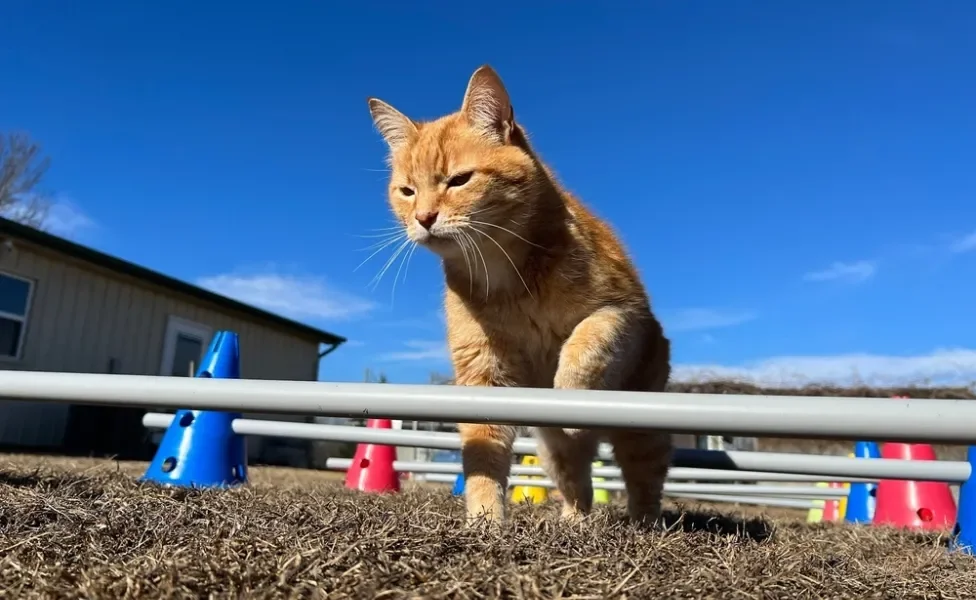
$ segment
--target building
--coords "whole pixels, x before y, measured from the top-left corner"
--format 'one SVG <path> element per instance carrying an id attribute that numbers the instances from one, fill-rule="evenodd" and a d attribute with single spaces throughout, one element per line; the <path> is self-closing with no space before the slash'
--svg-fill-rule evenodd
<path id="1" fill-rule="evenodd" d="M 251 306 L 39 230 L 0 217 L 0 369 L 177 376 L 189 376 L 202 357 L 215 330 L 230 330 L 239 334 L 242 378 L 316 381 L 320 359 L 344 342 L 344 338 Z M 145 410 L 26 402 L 0 401 L 0 447 L 41 451 L 105 455 L 142 459 L 151 458 L 154 443 L 140 422 Z M 290 444 L 282 440 L 249 438 L 248 445 L 252 460 L 282 463 L 273 455 Z M 291 444 L 291 453 L 305 453 L 306 443 Z"/>

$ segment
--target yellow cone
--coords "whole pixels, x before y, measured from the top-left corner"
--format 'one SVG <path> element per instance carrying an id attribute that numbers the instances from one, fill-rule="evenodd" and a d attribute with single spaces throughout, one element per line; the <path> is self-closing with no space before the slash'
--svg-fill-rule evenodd
<path id="1" fill-rule="evenodd" d="M 837 521 L 843 519 L 844 511 L 846 508 L 846 498 L 839 498 L 837 499 L 821 499 L 813 500 L 813 507 L 808 511 L 807 522 L 812 523 L 824 521 Z M 826 482 L 817 482 L 814 487 L 823 488 L 831 488 L 835 489 L 845 487 L 850 484 L 841 484 L 834 482 L 830 483 Z"/>
<path id="2" fill-rule="evenodd" d="M 818 499 L 812 500 L 813 506 L 809 509 L 806 521 L 808 523 L 817 523 L 823 521 L 823 509 L 825 504 L 824 500 Z M 822 481 L 815 484 L 816 487 L 825 487 L 828 485 Z"/>
<path id="3" fill-rule="evenodd" d="M 518 503 L 526 502 L 533 503 L 540 503 L 545 501 L 548 496 L 548 492 L 546 488 L 535 486 L 530 486 L 518 485 L 513 487 L 511 495 L 512 501 Z M 523 465 L 539 466 L 540 462 L 536 456 L 530 455 L 525 455 L 520 462 Z M 528 479 L 543 479 L 539 476 L 529 476 Z"/>
<path id="4" fill-rule="evenodd" d="M 846 516 L 847 505 L 848 497 L 844 496 L 839 499 L 838 514 L 838 520 L 844 520 Z M 845 489 L 849 490 L 850 486 L 850 482 L 844 482 L 841 487 Z M 855 458 L 855 454 L 852 452 L 848 454 L 848 458 Z"/>
<path id="5" fill-rule="evenodd" d="M 593 504 L 610 504 L 610 497 L 609 490 L 603 489 L 593 489 Z M 604 477 L 592 477 L 593 482 L 605 481 Z M 603 465 L 602 461 L 595 461 L 592 467 L 602 467 Z"/>

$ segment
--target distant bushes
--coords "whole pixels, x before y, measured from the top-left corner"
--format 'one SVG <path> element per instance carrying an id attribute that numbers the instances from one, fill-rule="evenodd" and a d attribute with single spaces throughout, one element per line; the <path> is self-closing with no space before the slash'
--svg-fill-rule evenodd
<path id="1" fill-rule="evenodd" d="M 906 396 L 919 399 L 976 399 L 973 387 L 934 387 L 916 386 L 884 388 L 863 386 L 849 387 L 813 385 L 796 388 L 767 388 L 744 382 L 715 380 L 698 382 L 672 382 L 668 387 L 669 391 L 681 393 L 790 396 L 829 396 L 875 398 L 890 398 L 894 396 Z M 773 452 L 797 452 L 827 455 L 845 455 L 853 450 L 853 441 L 788 439 L 784 438 L 758 438 L 757 450 Z M 966 460 L 966 446 L 935 445 L 938 458 L 946 460 Z"/>

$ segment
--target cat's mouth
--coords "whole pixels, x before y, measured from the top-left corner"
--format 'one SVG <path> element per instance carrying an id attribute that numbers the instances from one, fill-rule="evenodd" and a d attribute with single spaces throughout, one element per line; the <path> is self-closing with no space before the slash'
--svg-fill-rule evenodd
<path id="1" fill-rule="evenodd" d="M 414 232 L 413 238 L 416 243 L 427 246 L 438 245 L 452 240 L 450 236 L 446 236 L 441 232 L 422 229 L 419 229 Z"/>
<path id="2" fill-rule="evenodd" d="M 428 229 L 421 227 L 414 228 L 416 242 L 429 244 L 434 243 L 453 242 L 457 240 L 458 235 L 455 227 L 448 226 L 438 223 Z"/>
<path id="3" fill-rule="evenodd" d="M 453 254 L 456 250 L 464 245 L 461 234 L 452 228 L 443 228 L 434 227 L 429 230 L 425 230 L 415 231 L 413 238 L 415 242 L 439 254 Z"/>

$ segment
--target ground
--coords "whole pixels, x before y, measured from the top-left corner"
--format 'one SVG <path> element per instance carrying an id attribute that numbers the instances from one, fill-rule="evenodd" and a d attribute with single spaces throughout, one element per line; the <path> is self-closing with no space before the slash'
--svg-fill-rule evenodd
<path id="1" fill-rule="evenodd" d="M 407 485 L 400 495 L 375 496 L 346 491 L 332 473 L 274 468 L 252 468 L 250 486 L 230 491 L 171 490 L 137 482 L 146 465 L 106 460 L 0 455 L 0 597 L 11 598 L 493 598 L 920 598 L 976 598 L 976 558 L 946 553 L 945 536 L 834 524 L 806 525 L 803 513 L 782 510 L 765 512 L 726 505 L 668 505 L 667 531 L 642 532 L 628 524 L 621 506 L 602 506 L 588 522 L 573 526 L 559 522 L 555 504 L 515 506 L 510 524 L 494 535 L 461 527 L 462 508 L 445 487 Z"/>

